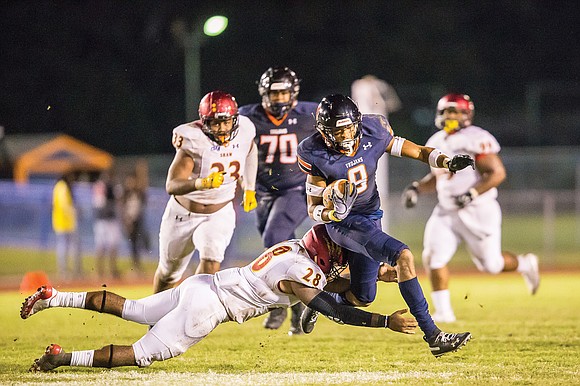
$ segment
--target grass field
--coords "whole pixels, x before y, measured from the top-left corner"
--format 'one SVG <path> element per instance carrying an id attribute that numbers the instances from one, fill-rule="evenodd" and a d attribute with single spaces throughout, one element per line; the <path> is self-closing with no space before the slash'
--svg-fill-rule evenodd
<path id="1" fill-rule="evenodd" d="M 95 349 L 111 343 L 130 344 L 146 332 L 146 328 L 111 316 L 74 309 L 50 309 L 24 321 L 19 318 L 19 308 L 24 296 L 16 292 L 0 292 L 0 306 L 4 312 L 0 313 L 0 384 L 74 383 L 79 384 L 183 384 L 216 385 L 340 384 L 349 385 L 387 384 L 432 385 L 446 384 L 479 385 L 502 384 L 535 385 L 571 385 L 580 383 L 580 272 L 544 274 L 538 294 L 533 297 L 527 294 L 523 281 L 518 274 L 490 275 L 455 275 L 451 284 L 453 301 L 459 321 L 442 327 L 449 331 L 471 331 L 474 339 L 460 351 L 438 359 L 433 358 L 419 334 L 408 336 L 381 329 L 369 329 L 338 325 L 322 318 L 313 333 L 307 336 L 287 336 L 288 320 L 279 331 L 268 331 L 261 327 L 263 316 L 241 325 L 229 323 L 220 326 L 206 339 L 180 357 L 154 364 L 147 369 L 123 368 L 114 370 L 67 368 L 44 374 L 32 374 L 27 371 L 34 358 L 38 357 L 49 343 L 57 343 L 67 350 Z M 389 313 L 404 306 L 395 284 L 380 283 L 379 298 L 369 309 Z M 150 294 L 150 287 L 110 286 L 108 289 L 128 297 L 140 297 Z M 428 288 L 425 276 L 420 278 L 426 292 Z"/>

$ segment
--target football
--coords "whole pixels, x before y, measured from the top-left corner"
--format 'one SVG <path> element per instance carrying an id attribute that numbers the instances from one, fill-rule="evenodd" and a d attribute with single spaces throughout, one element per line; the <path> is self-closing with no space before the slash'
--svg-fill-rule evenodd
<path id="1" fill-rule="evenodd" d="M 332 200 L 332 194 L 333 190 L 338 197 L 343 197 L 347 188 L 348 180 L 344 179 L 340 179 L 334 181 L 327 185 L 323 192 L 323 206 L 329 209 L 334 209 L 334 204 Z"/>

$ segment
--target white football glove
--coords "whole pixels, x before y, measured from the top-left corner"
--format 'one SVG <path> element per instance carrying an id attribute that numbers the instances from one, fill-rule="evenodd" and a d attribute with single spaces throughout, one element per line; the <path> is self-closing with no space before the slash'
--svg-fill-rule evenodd
<path id="1" fill-rule="evenodd" d="M 358 192 L 355 183 L 347 183 L 344 195 L 340 198 L 333 189 L 332 193 L 331 198 L 334 205 L 334 209 L 331 216 L 330 216 L 333 221 L 341 221 L 347 217 L 350 212 L 355 201 L 358 196 Z"/>

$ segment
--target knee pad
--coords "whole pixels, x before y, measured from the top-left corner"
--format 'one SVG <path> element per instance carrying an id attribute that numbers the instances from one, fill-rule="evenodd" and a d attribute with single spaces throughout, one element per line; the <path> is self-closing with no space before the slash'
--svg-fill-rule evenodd
<path id="1" fill-rule="evenodd" d="M 135 355 L 135 361 L 139 367 L 148 367 L 155 361 L 163 361 L 183 354 L 184 350 L 176 347 L 168 347 L 153 334 L 149 332 L 137 342 L 133 344 L 133 348 Z"/>
<path id="2" fill-rule="evenodd" d="M 505 264 L 502 257 L 501 259 L 491 259 L 483 260 L 474 259 L 476 262 L 476 267 L 481 271 L 487 272 L 491 274 L 499 274 L 503 269 Z"/>
<path id="3" fill-rule="evenodd" d="M 361 285 L 356 285 L 351 287 L 350 291 L 358 301 L 362 304 L 370 305 L 375 299 L 377 289 L 376 286 L 376 282 L 372 283 L 361 283 Z"/>

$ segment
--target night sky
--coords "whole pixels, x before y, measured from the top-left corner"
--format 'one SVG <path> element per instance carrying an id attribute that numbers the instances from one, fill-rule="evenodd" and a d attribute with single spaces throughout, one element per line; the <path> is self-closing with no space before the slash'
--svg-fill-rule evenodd
<path id="1" fill-rule="evenodd" d="M 208 39 L 201 50 L 201 94 L 220 88 L 236 96 L 240 104 L 259 102 L 255 81 L 271 65 L 289 65 L 302 79 L 301 99 L 316 101 L 330 92 L 349 93 L 352 80 L 371 73 L 392 83 L 403 101 L 404 109 L 390 117 L 397 134 L 422 143 L 432 132 L 431 118 L 437 98 L 450 91 L 470 93 L 476 105 L 476 122 L 493 132 L 504 146 L 580 144 L 580 7 L 578 1 L 313 1 L 87 1 L 4 1 L 0 7 L 0 122 L 7 134 L 64 132 L 117 155 L 172 152 L 170 140 L 172 128 L 185 121 L 184 94 L 184 53 L 171 31 L 177 20 L 190 25 L 217 12 L 229 17 L 229 28 L 220 36 Z M 537 121 L 530 121 L 529 100 L 530 90 L 541 90 Z"/>

